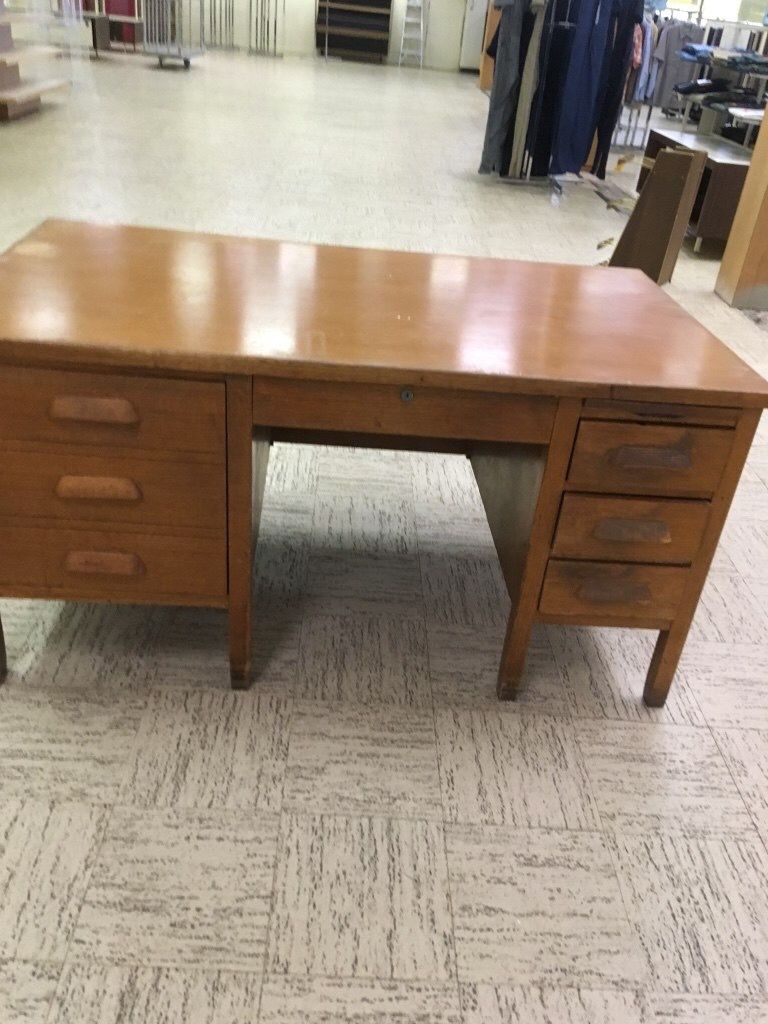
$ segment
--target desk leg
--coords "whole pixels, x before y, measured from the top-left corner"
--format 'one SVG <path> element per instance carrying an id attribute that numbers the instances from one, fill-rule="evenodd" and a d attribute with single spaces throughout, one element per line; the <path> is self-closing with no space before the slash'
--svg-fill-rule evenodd
<path id="1" fill-rule="evenodd" d="M 250 685 L 251 659 L 252 578 L 253 556 L 257 539 L 269 450 L 269 439 L 266 434 L 253 437 L 252 378 L 233 377 L 226 380 L 227 416 L 227 479 L 228 589 L 230 665 L 232 688 L 245 689 Z"/>
<path id="2" fill-rule="evenodd" d="M 0 683 L 4 682 L 7 675 L 7 657 L 2 624 L 2 620 L 0 618 Z"/>
<path id="3" fill-rule="evenodd" d="M 563 398 L 559 403 L 549 447 L 536 445 L 478 445 L 471 454 L 471 460 L 512 603 L 499 671 L 497 693 L 500 699 L 514 699 L 524 667 L 528 644 L 535 617 L 544 573 L 549 556 L 562 494 L 581 409 L 581 400 Z"/>
<path id="4" fill-rule="evenodd" d="M 665 703 L 711 563 L 747 457 L 760 417 L 760 410 L 744 412 L 736 425 L 734 441 L 730 456 L 717 490 L 713 496 L 711 510 L 700 548 L 690 569 L 688 584 L 676 616 L 669 629 L 660 632 L 651 662 L 644 689 L 644 702 L 651 707 L 661 707 Z"/>

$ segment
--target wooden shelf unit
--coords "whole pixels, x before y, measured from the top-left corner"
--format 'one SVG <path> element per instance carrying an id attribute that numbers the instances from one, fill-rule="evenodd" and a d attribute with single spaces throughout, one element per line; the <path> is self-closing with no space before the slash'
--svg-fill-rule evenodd
<path id="1" fill-rule="evenodd" d="M 391 16 L 390 3 L 377 0 L 368 3 L 363 0 L 351 3 L 334 0 L 319 0 L 316 23 L 316 44 L 319 54 L 363 61 L 383 62 L 388 54 Z"/>
<path id="2" fill-rule="evenodd" d="M 27 57 L 39 52 L 44 52 L 46 48 L 28 47 L 24 49 L 15 49 L 12 31 L 12 24 L 17 12 L 6 10 L 4 0 L 0 0 L 0 122 L 7 122 L 38 111 L 41 106 L 41 96 L 68 86 L 67 79 L 53 78 L 28 78 L 22 79 L 19 64 Z M 27 12 L 18 12 L 23 17 Z"/>

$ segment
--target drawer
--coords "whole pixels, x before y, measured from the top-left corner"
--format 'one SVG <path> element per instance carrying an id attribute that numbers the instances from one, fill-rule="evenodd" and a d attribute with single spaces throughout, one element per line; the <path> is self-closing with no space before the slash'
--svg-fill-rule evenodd
<path id="1" fill-rule="evenodd" d="M 568 476 L 568 488 L 608 492 L 686 495 L 696 496 L 712 494 L 718 485 L 732 446 L 734 432 L 729 429 L 649 425 L 581 420 Z"/>
<path id="2" fill-rule="evenodd" d="M 44 443 L 69 443 L 162 451 L 210 453 L 223 461 L 225 453 L 225 397 L 224 384 L 156 378 L 83 373 L 4 366 L 0 371 L 0 439 Z"/>
<path id="3" fill-rule="evenodd" d="M 173 537 L 156 534 L 122 534 L 115 532 L 48 530 L 46 545 L 46 574 L 49 587 L 75 597 L 79 594 L 92 599 L 150 601 L 168 596 L 224 598 L 227 591 L 226 538 Z"/>
<path id="4" fill-rule="evenodd" d="M 45 543 L 45 532 L 31 528 L 0 526 L 0 586 L 7 587 L 17 586 L 43 588 L 46 582 Z"/>
<path id="5" fill-rule="evenodd" d="M 610 497 L 599 495 L 565 494 L 560 512 L 553 547 L 553 554 L 562 558 L 589 559 L 689 565 L 698 550 L 709 513 L 710 503 L 705 501 Z"/>
<path id="6" fill-rule="evenodd" d="M 597 625 L 604 621 L 614 619 L 637 622 L 659 623 L 672 621 L 682 597 L 689 570 L 676 567 L 550 560 L 547 567 L 539 607 L 544 615 L 575 617 L 590 621 Z"/>
<path id="7" fill-rule="evenodd" d="M 735 408 L 698 406 L 669 403 L 608 399 L 587 399 L 584 403 L 583 417 L 589 419 L 624 420 L 640 422 L 680 423 L 688 425 L 705 425 L 734 427 L 742 411 Z"/>
<path id="8" fill-rule="evenodd" d="M 411 386 L 405 381 L 402 386 L 390 385 L 295 381 L 276 378 L 255 378 L 253 384 L 253 422 L 259 425 L 325 431 L 351 431 L 359 433 L 493 441 L 511 440 L 526 443 L 547 444 L 551 435 L 557 403 L 556 399 Z"/>
<path id="9" fill-rule="evenodd" d="M 139 459 L 114 455 L 106 458 L 80 455 L 68 448 L 60 453 L 0 451 L 0 516 L 34 517 L 116 523 L 130 523 L 219 529 L 224 533 L 226 525 L 225 466 L 220 464 Z"/>

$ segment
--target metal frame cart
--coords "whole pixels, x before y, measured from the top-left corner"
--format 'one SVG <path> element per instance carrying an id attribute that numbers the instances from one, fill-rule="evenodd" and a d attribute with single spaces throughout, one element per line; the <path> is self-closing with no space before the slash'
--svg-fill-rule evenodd
<path id="1" fill-rule="evenodd" d="M 204 52 L 204 21 L 203 0 L 144 0 L 144 53 L 151 55 L 157 55 L 161 68 L 166 60 L 181 60 L 185 68 L 189 68 L 192 57 L 200 55 Z"/>

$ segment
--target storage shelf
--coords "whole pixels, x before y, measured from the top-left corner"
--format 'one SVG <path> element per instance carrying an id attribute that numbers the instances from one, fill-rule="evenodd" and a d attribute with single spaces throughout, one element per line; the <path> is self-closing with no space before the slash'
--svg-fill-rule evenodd
<path id="1" fill-rule="evenodd" d="M 382 16 L 388 16 L 391 12 L 390 6 L 379 6 L 350 3 L 336 2 L 336 0 L 320 0 L 319 6 L 331 10 L 337 10 Z"/>

